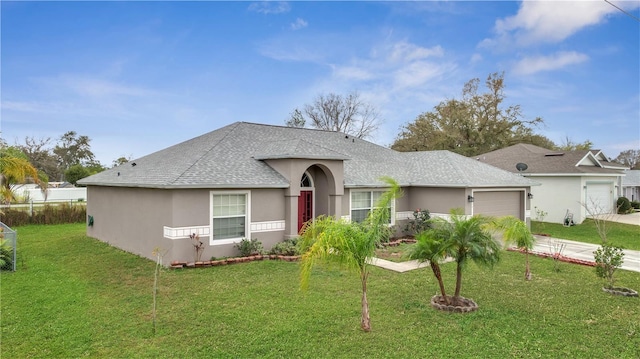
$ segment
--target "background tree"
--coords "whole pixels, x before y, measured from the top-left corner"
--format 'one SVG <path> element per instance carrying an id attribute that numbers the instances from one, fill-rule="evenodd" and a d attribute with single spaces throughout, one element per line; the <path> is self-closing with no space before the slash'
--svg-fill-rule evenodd
<path id="1" fill-rule="evenodd" d="M 306 124 L 306 121 L 302 112 L 297 108 L 290 114 L 290 118 L 285 122 L 287 127 L 289 127 L 304 128 Z"/>
<path id="2" fill-rule="evenodd" d="M 593 145 L 593 143 L 589 140 L 588 139 L 581 143 L 577 143 L 573 141 L 572 141 L 567 135 L 560 145 L 556 145 L 555 149 L 558 150 L 565 151 L 588 150 L 592 149 Z"/>
<path id="3" fill-rule="evenodd" d="M 480 80 L 476 78 L 471 80 L 464 85 L 461 99 L 452 99 L 444 101 L 435 106 L 433 110 L 419 115 L 415 121 L 404 126 L 391 147 L 399 151 L 448 150 L 467 156 L 471 156 L 491 151 L 521 142 L 548 145 L 549 140 L 540 135 L 535 134 L 532 127 L 544 123 L 540 117 L 530 120 L 525 120 L 519 105 L 504 106 L 505 99 L 504 90 L 504 73 L 493 73 L 488 76 L 485 83 L 488 92 L 482 93 L 478 92 Z"/>
<path id="4" fill-rule="evenodd" d="M 58 160 L 59 166 L 63 173 L 72 166 L 75 165 L 95 166 L 96 162 L 95 157 L 90 147 L 90 138 L 87 136 L 79 135 L 74 131 L 69 131 L 60 137 L 58 144 L 52 149 Z"/>
<path id="5" fill-rule="evenodd" d="M 338 263 L 359 274 L 362 288 L 361 304 L 362 308 L 361 317 L 361 328 L 366 332 L 370 331 L 371 327 L 367 294 L 367 282 L 369 274 L 369 263 L 378 245 L 384 237 L 388 237 L 389 233 L 387 225 L 390 214 L 388 208 L 392 200 L 400 196 L 401 192 L 399 185 L 393 180 L 385 177 L 384 181 L 392 187 L 383 194 L 376 204 L 376 209 L 372 210 L 363 223 L 349 222 L 331 217 L 322 217 L 308 223 L 303 230 L 301 237 L 300 245 L 304 252 L 301 265 L 301 289 L 307 289 L 313 267 L 316 261 L 331 262 Z"/>
<path id="6" fill-rule="evenodd" d="M 627 166 L 631 169 L 640 169 L 640 149 L 636 150 L 632 149 L 620 152 L 618 156 L 613 161 Z"/>
<path id="7" fill-rule="evenodd" d="M 45 173 L 49 178 L 57 180 L 62 179 L 63 172 L 60 169 L 58 161 L 51 148 L 50 143 L 51 139 L 47 137 L 38 139 L 31 137 L 26 137 L 23 145 L 17 144 L 17 146 L 27 157 L 30 162 L 37 170 Z"/>
<path id="8" fill-rule="evenodd" d="M 123 164 L 127 163 L 131 160 L 131 156 L 128 157 L 122 156 L 113 161 L 112 166 L 113 167 L 119 166 Z"/>
<path id="9" fill-rule="evenodd" d="M 318 95 L 311 104 L 306 104 L 301 112 L 298 108 L 291 114 L 291 118 L 286 121 L 287 126 L 294 127 L 303 127 L 307 124 L 315 128 L 325 130 L 342 132 L 358 138 L 368 138 L 378 129 L 378 111 L 371 105 L 362 100 L 358 92 L 352 92 L 345 96 L 333 93 Z"/>
<path id="10" fill-rule="evenodd" d="M 91 175 L 91 173 L 89 169 L 79 164 L 76 164 L 67 169 L 64 174 L 65 180 L 71 184 L 76 185 L 78 180 L 87 177 Z"/>

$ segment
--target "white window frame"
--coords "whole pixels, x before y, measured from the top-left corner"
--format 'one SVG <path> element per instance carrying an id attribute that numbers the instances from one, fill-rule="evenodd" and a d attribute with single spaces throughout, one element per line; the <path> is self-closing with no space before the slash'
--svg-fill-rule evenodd
<path id="1" fill-rule="evenodd" d="M 366 209 L 370 211 L 374 208 L 375 203 L 373 203 L 373 193 L 378 191 L 381 195 L 388 190 L 385 189 L 369 189 L 365 190 L 351 190 L 349 196 L 350 206 L 349 213 L 349 217 L 353 223 L 353 210 L 362 210 Z M 364 192 L 369 192 L 371 195 L 371 200 L 370 207 L 362 208 L 353 208 L 353 193 L 361 193 Z M 390 205 L 390 216 L 388 225 L 390 226 L 395 225 L 395 199 L 392 199 Z"/>
<path id="2" fill-rule="evenodd" d="M 251 238 L 250 226 L 251 222 L 251 191 L 210 191 L 210 204 L 209 208 L 210 230 L 210 238 L 209 242 L 211 246 L 239 243 L 242 239 L 247 238 L 247 239 Z M 220 239 L 214 239 L 214 233 L 213 198 L 217 195 L 245 195 L 245 235 L 241 237 Z"/>

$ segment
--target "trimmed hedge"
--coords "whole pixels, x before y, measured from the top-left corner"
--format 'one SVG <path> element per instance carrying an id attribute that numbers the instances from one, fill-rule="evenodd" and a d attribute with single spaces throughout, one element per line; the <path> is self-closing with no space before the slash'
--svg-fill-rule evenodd
<path id="1" fill-rule="evenodd" d="M 631 205 L 629 199 L 625 197 L 618 197 L 617 202 L 618 214 L 624 214 L 629 213 L 631 209 Z"/>
<path id="2" fill-rule="evenodd" d="M 13 227 L 31 224 L 53 224 L 76 223 L 82 223 L 86 221 L 86 206 L 80 205 L 58 204 L 60 205 L 47 205 L 34 209 L 32 216 L 28 211 L 17 209 L 4 209 L 0 216 L 0 221 L 4 223 L 9 227 Z"/>

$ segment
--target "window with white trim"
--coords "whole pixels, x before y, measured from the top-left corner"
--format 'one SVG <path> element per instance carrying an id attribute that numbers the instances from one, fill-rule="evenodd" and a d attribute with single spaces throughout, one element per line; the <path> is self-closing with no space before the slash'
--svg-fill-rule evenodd
<path id="1" fill-rule="evenodd" d="M 212 219 L 211 224 L 212 228 L 211 233 L 211 243 L 232 243 L 239 239 L 247 238 L 248 234 L 249 192 L 211 192 L 211 211 Z"/>
<path id="2" fill-rule="evenodd" d="M 375 206 L 375 205 L 384 193 L 384 191 L 351 191 L 351 222 L 363 222 Z M 390 203 L 388 207 L 390 214 L 388 223 L 393 224 L 393 218 L 392 203 Z"/>

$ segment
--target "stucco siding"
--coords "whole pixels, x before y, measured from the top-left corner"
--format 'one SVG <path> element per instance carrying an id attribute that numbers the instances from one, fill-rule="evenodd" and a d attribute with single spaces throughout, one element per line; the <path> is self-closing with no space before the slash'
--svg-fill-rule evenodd
<path id="1" fill-rule="evenodd" d="M 544 222 L 557 223 L 563 223 L 567 210 L 574 215 L 574 223 L 581 223 L 584 219 L 580 201 L 581 197 L 581 190 L 582 186 L 580 177 L 548 177 L 536 176 L 531 179 L 541 183 L 541 186 L 533 187 L 532 192 L 534 197 L 531 201 L 531 219 L 536 220 L 542 219 L 537 214 L 541 212 L 546 212 L 547 214 L 544 218 Z"/>
<path id="2" fill-rule="evenodd" d="M 172 256 L 173 245 L 172 241 L 163 237 L 163 225 L 171 221 L 172 197 L 170 191 L 157 189 L 101 187 L 89 186 L 87 190 L 87 215 L 94 217 L 93 226 L 87 226 L 87 235 L 101 240 L 129 252 L 148 258 L 153 259 L 153 248 L 160 248 L 168 252 L 168 257 Z"/>
<path id="3" fill-rule="evenodd" d="M 405 191 L 405 194 L 408 198 L 408 208 L 403 210 L 413 211 L 419 208 L 429 210 L 429 212 L 437 214 L 448 214 L 452 208 L 463 208 L 467 214 L 466 189 L 462 188 L 440 188 L 418 187 L 412 187 Z"/>

